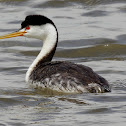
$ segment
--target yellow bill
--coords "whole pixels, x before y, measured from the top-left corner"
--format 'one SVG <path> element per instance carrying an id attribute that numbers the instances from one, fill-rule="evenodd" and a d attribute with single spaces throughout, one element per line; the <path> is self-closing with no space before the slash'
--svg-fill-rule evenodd
<path id="1" fill-rule="evenodd" d="M 6 35 L 0 36 L 0 39 L 10 38 L 13 37 L 22 36 L 27 32 L 23 31 L 24 32 L 20 31 L 16 31 L 18 32 L 11 33 Z"/>

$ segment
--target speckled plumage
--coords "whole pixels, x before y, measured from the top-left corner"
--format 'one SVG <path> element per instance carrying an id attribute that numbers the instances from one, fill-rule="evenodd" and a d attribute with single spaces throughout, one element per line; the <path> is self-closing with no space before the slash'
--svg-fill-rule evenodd
<path id="1" fill-rule="evenodd" d="M 34 69 L 30 76 L 30 80 L 32 80 L 32 84 L 33 83 L 37 86 L 45 88 L 47 88 L 63 92 L 109 92 L 110 90 L 110 88 L 107 81 L 103 78 L 97 74 L 90 68 L 86 66 L 76 64 L 69 62 L 56 61 L 54 62 L 47 62 L 42 64 L 38 64 Z"/>

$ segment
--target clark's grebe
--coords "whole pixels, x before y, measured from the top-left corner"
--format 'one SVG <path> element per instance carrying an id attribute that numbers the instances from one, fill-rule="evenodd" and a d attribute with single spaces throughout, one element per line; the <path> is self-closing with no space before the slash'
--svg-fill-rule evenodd
<path id="1" fill-rule="evenodd" d="M 43 46 L 40 52 L 37 57 L 31 65 L 28 70 L 26 74 L 26 82 L 32 84 L 36 87 L 40 87 L 43 89 L 47 88 L 48 89 L 55 90 L 60 92 L 73 93 L 92 92 L 92 93 L 96 92 L 100 93 L 105 92 L 110 92 L 111 90 L 109 85 L 107 81 L 96 73 L 90 68 L 86 66 L 75 64 L 71 62 L 61 61 L 55 61 L 51 62 L 52 59 L 56 49 L 58 40 L 58 32 L 56 27 L 54 23 L 48 18 L 44 16 L 40 15 L 30 15 L 25 18 L 25 22 L 24 20 L 21 25 L 21 29 L 19 31 L 6 35 L 0 37 L 0 39 L 9 38 L 11 37 L 22 36 L 39 39 L 43 41 Z"/>

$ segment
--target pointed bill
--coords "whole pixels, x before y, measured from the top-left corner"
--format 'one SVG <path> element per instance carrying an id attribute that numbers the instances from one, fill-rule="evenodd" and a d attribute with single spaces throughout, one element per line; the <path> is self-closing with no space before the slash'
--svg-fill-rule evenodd
<path id="1" fill-rule="evenodd" d="M 6 35 L 0 36 L 0 39 L 10 38 L 13 37 L 22 36 L 27 32 L 23 31 L 24 32 L 20 31 L 16 31 L 18 32 L 11 33 Z"/>

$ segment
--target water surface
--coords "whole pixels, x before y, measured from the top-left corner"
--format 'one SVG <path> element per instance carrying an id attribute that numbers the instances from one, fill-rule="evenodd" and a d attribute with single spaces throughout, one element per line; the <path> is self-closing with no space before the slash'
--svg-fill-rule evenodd
<path id="1" fill-rule="evenodd" d="M 0 35 L 6 34 L 15 31 L 20 28 L 20 24 L 24 19 L 26 15 L 33 14 L 42 14 L 47 16 L 55 22 L 59 32 L 59 42 L 56 54 L 53 60 L 66 60 L 89 66 L 100 75 L 106 78 L 112 87 L 112 93 L 94 94 L 88 93 L 84 94 L 68 95 L 59 94 L 51 92 L 42 92 L 39 90 L 32 90 L 25 82 L 25 74 L 29 66 L 37 55 L 41 48 L 42 42 L 35 39 L 34 40 L 22 37 L 0 40 L 0 112 L 0 126 L 65 126 L 63 125 L 72 126 L 80 125 L 79 126 L 89 125 L 98 126 L 109 126 L 113 125 L 118 126 L 124 126 L 126 122 L 126 53 L 126 1 L 124 0 L 54 0 L 14 0 L 0 0 Z"/>

